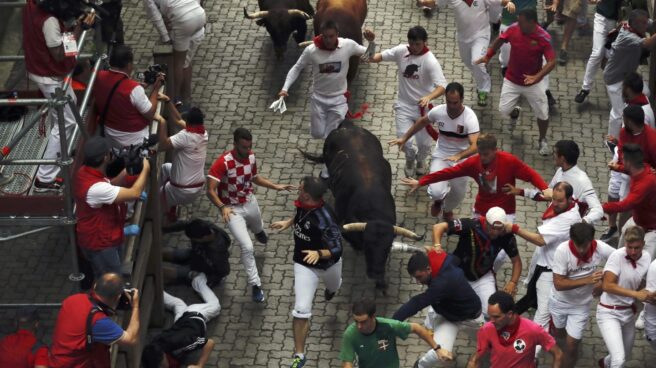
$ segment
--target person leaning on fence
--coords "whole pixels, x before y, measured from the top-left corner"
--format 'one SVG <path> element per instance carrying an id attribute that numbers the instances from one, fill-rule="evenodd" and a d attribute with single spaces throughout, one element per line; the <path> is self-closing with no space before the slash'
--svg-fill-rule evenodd
<path id="1" fill-rule="evenodd" d="M 149 163 L 147 159 L 143 159 L 143 169 L 134 183 L 128 188 L 119 186 L 125 181 L 127 174 L 125 170 L 111 180 L 107 177 L 106 169 L 111 158 L 108 139 L 100 137 L 92 137 L 84 145 L 84 159 L 83 164 L 76 173 L 74 193 L 77 219 L 76 230 L 77 243 L 84 257 L 90 263 L 96 278 L 107 272 L 113 272 L 120 273 L 121 263 L 121 249 L 124 239 L 124 228 L 126 212 L 126 207 L 125 203 L 139 199 L 145 186 L 149 170 Z"/>
<path id="2" fill-rule="evenodd" d="M 40 342 L 37 336 L 37 330 L 39 326 L 39 317 L 35 308 L 22 308 L 16 312 L 16 332 L 6 336 L 0 340 L 0 367 L 23 368 L 47 368 L 48 362 L 48 350 L 46 346 Z"/>
<path id="3" fill-rule="evenodd" d="M 80 293 L 67 297 L 62 303 L 53 334 L 48 367 L 53 368 L 64 368 L 81 367 L 110 368 L 110 345 L 117 344 L 124 346 L 133 346 L 137 343 L 140 325 L 139 314 L 139 291 L 135 289 L 125 290 L 125 282 L 118 274 L 108 273 L 101 276 L 90 293 Z M 127 299 L 131 313 L 128 326 L 125 331 L 109 317 L 114 315 L 122 295 Z"/>

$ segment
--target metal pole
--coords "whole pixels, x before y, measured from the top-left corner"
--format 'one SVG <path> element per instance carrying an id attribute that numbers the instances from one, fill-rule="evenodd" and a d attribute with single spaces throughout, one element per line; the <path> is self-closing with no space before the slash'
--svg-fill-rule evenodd
<path id="1" fill-rule="evenodd" d="M 29 307 L 36 308 L 60 308 L 62 304 L 60 303 L 17 303 L 13 304 L 0 304 L 0 309 L 17 308 L 31 308 Z"/>
<path id="2" fill-rule="evenodd" d="M 0 242 L 8 241 L 11 240 L 24 236 L 36 233 L 50 229 L 53 226 L 45 226 L 47 227 L 43 227 L 16 234 L 5 237 L 0 237 Z"/>
<path id="3" fill-rule="evenodd" d="M 8 177 L 4 175 L 4 174 L 0 172 L 0 187 L 6 185 L 11 182 L 14 178 L 14 176 L 13 175 Z M 0 161 L 0 166 L 2 163 L 2 161 Z"/>
<path id="4" fill-rule="evenodd" d="M 75 69 L 72 69 L 66 76 L 64 80 L 64 84 L 62 88 L 65 92 L 67 90 L 71 83 L 73 74 Z M 81 32 L 80 38 L 77 45 L 78 50 L 82 50 L 88 31 L 89 30 L 83 30 L 82 34 Z M 79 58 L 79 55 L 76 56 L 76 62 Z"/>
<path id="5" fill-rule="evenodd" d="M 20 106 L 39 105 L 46 104 L 50 101 L 46 98 L 40 99 L 29 99 L 25 98 L 27 99 L 0 99 L 0 106 Z"/>
<path id="6" fill-rule="evenodd" d="M 26 1 L 22 0 L 18 0 L 20 1 L 6 1 L 0 2 L 0 8 L 13 7 L 21 7 L 26 5 Z"/>
<path id="7" fill-rule="evenodd" d="M 54 159 L 8 159 L 6 160 L 0 160 L 0 165 L 58 165 L 60 160 Z"/>
<path id="8" fill-rule="evenodd" d="M 70 249 L 72 264 L 72 272 L 69 276 L 69 280 L 74 281 L 81 281 L 85 276 L 79 272 L 78 264 L 75 228 L 76 219 L 74 218 L 72 199 L 73 201 L 71 173 L 70 167 L 73 161 L 69 158 L 67 147 L 68 149 L 64 113 L 65 104 L 71 99 L 65 92 L 68 87 L 65 84 L 65 88 L 57 88 L 55 93 L 58 125 L 60 134 L 60 152 L 62 176 L 64 180 L 63 192 L 64 196 L 64 212 L 69 224 L 65 225 L 68 232 L 70 244 Z"/>
<path id="9" fill-rule="evenodd" d="M 13 148 L 32 128 L 40 120 L 42 115 L 46 113 L 49 107 L 49 104 L 44 104 L 39 110 L 26 124 L 25 122 L 23 129 L 19 133 L 15 135 L 7 146 L 3 147 L 0 151 L 0 159 L 6 157 L 10 153 Z"/>
<path id="10" fill-rule="evenodd" d="M 91 91 L 93 90 L 93 86 L 97 77 L 97 74 L 100 69 L 100 66 L 103 61 L 107 59 L 108 56 L 106 54 L 102 54 L 96 61 L 95 63 L 87 85 L 87 90 L 86 90 L 79 108 L 80 115 L 84 115 L 86 111 L 87 105 L 90 99 L 91 95 Z"/>
<path id="11" fill-rule="evenodd" d="M 25 59 L 25 55 L 0 55 L 0 62 L 12 62 L 21 61 Z M 84 53 L 86 54 L 82 54 L 78 55 L 78 60 L 81 59 L 90 59 L 95 55 L 90 53 Z M 0 4 L 0 8 L 2 7 Z"/>

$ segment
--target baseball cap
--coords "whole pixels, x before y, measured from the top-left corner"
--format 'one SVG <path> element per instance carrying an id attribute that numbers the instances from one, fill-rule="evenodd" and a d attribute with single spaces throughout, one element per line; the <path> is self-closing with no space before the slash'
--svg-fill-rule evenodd
<path id="1" fill-rule="evenodd" d="M 101 137 L 97 136 L 89 139 L 85 142 L 84 147 L 84 154 L 85 160 L 96 160 L 101 158 L 110 151 L 110 147 L 109 143 L 106 138 Z"/>
<path id="2" fill-rule="evenodd" d="M 490 224 L 495 228 L 502 227 L 507 220 L 506 213 L 502 208 L 498 207 L 491 207 L 487 212 L 485 216 L 486 217 L 486 221 Z"/>
<path id="3" fill-rule="evenodd" d="M 204 119 L 205 117 L 203 112 L 197 107 L 192 107 L 188 109 L 188 110 L 181 114 L 181 117 L 188 123 L 192 125 L 201 125 L 204 123 Z"/>

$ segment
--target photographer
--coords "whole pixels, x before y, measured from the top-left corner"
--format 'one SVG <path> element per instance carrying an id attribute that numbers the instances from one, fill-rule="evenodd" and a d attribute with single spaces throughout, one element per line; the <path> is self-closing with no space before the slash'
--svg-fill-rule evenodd
<path id="1" fill-rule="evenodd" d="M 113 147 L 118 148 L 141 144 L 144 138 L 149 136 L 149 124 L 153 119 L 162 120 L 161 116 L 156 114 L 158 92 L 165 78 L 162 73 L 158 74 L 152 86 L 152 90 L 149 96 L 138 82 L 130 78 L 134 70 L 133 62 L 134 56 L 131 48 L 125 45 L 117 45 L 113 50 L 109 62 L 110 66 L 109 70 L 98 72 L 97 78 L 94 85 L 95 111 L 98 117 L 98 123 L 100 127 L 100 134 L 110 140 Z"/>
<path id="2" fill-rule="evenodd" d="M 170 208 L 169 220 L 174 223 L 176 206 L 189 204 L 202 194 L 205 182 L 204 171 L 208 140 L 208 134 L 204 127 L 204 114 L 198 107 L 192 107 L 185 113 L 184 120 L 167 96 L 160 94 L 160 99 L 166 102 L 175 124 L 183 129 L 179 132 L 169 137 L 167 133 L 167 123 L 163 118 L 159 122 L 159 151 L 169 151 L 173 149 L 172 162 L 163 164 L 160 179 L 161 188 L 162 208 L 165 210 Z"/>
<path id="3" fill-rule="evenodd" d="M 124 237 L 124 228 L 126 209 L 125 203 L 139 199 L 144 188 L 150 167 L 147 159 L 143 159 L 143 168 L 133 185 L 129 188 L 118 186 L 123 184 L 127 174 L 125 170 L 111 180 L 107 177 L 106 170 L 111 159 L 109 143 L 104 137 L 92 137 L 84 143 L 84 160 L 76 175 L 76 184 L 74 192 L 77 220 L 76 229 L 77 243 L 83 255 L 91 264 L 95 278 L 107 272 L 113 272 L 120 273 L 121 261 L 121 249 Z"/>
<path id="4" fill-rule="evenodd" d="M 50 350 L 49 363 L 49 368 L 92 367 L 110 367 L 110 346 L 116 343 L 123 346 L 132 346 L 137 343 L 140 324 L 139 317 L 139 293 L 137 289 L 125 290 L 125 281 L 116 273 L 107 273 L 98 279 L 91 292 L 75 294 L 66 298 L 62 303 L 55 326 Z M 128 327 L 125 331 L 109 317 L 114 315 L 121 299 L 125 300 L 131 310 L 131 315 Z"/>
<path id="5" fill-rule="evenodd" d="M 94 23 L 94 14 L 83 15 L 74 27 L 68 28 L 64 26 L 64 14 L 54 14 L 58 8 L 56 2 L 42 2 L 40 7 L 35 0 L 28 0 L 23 10 L 23 46 L 26 67 L 29 79 L 35 83 L 45 98 L 50 98 L 57 88 L 62 88 L 64 84 L 64 77 L 75 68 L 76 42 L 84 28 Z M 41 165 L 38 170 L 34 186 L 36 192 L 60 191 L 63 181 L 57 178 L 60 168 L 56 165 Z M 51 128 L 48 135 L 48 141 L 43 159 L 56 159 L 60 153 L 60 134 L 56 109 L 50 108 L 47 121 Z M 76 123 L 73 113 L 67 104 L 64 108 L 65 130 L 66 137 L 70 137 Z M 76 103 L 76 97 L 70 85 L 65 92 Z"/>

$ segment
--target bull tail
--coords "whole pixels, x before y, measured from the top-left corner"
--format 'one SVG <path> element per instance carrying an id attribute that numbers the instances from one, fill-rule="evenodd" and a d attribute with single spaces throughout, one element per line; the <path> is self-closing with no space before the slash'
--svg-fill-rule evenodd
<path id="1" fill-rule="evenodd" d="M 297 148 L 302 155 L 307 159 L 316 163 L 325 163 L 325 159 L 324 159 L 323 155 L 312 154 L 304 151 L 300 148 Z"/>

